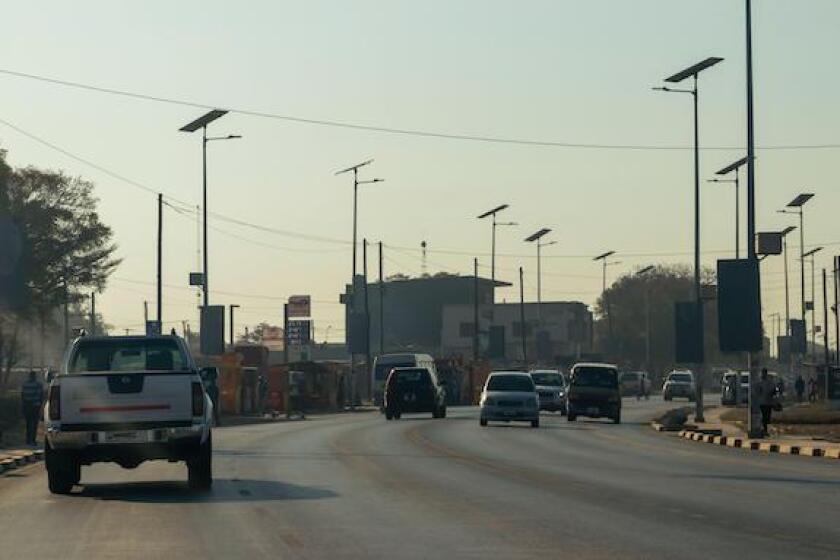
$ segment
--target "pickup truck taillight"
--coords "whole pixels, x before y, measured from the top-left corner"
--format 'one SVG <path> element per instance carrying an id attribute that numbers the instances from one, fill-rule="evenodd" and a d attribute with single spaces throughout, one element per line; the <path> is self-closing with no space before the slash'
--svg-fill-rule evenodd
<path id="1" fill-rule="evenodd" d="M 55 421 L 60 420 L 61 416 L 60 391 L 60 385 L 52 385 L 49 389 L 49 394 L 48 398 L 49 406 L 49 419 Z"/>
<path id="2" fill-rule="evenodd" d="M 204 415 L 204 408 L 205 404 L 204 397 L 204 392 L 200 382 L 192 382 L 192 414 L 196 417 Z"/>

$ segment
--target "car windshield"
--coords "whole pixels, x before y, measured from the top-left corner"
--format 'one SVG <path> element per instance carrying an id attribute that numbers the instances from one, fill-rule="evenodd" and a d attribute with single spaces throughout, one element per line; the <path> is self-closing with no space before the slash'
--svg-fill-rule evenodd
<path id="1" fill-rule="evenodd" d="M 530 378 L 524 375 L 492 375 L 487 382 L 487 391 L 506 392 L 532 392 L 535 390 L 534 383 Z"/>
<path id="2" fill-rule="evenodd" d="M 614 369 L 606 367 L 581 367 L 575 369 L 572 376 L 571 385 L 581 387 L 595 387 L 612 388 L 617 386 L 617 373 Z"/>
<path id="3" fill-rule="evenodd" d="M 693 380 L 691 374 L 685 373 L 672 373 L 669 377 L 669 381 L 684 383 L 689 383 Z"/>
<path id="4" fill-rule="evenodd" d="M 547 386 L 564 386 L 564 381 L 562 375 L 558 373 L 544 372 L 535 372 L 530 374 L 536 385 Z"/>
<path id="5" fill-rule="evenodd" d="M 183 370 L 189 367 L 183 354 L 175 340 L 169 339 L 116 339 L 107 340 L 93 340 L 80 342 L 70 361 L 68 369 L 69 373 L 114 371 L 118 372 Z"/>

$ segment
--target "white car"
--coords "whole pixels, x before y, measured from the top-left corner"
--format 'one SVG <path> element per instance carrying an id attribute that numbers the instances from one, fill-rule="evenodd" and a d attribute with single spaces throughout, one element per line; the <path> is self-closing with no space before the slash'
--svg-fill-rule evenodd
<path id="1" fill-rule="evenodd" d="M 501 421 L 506 422 L 515 421 L 530 422 L 532 427 L 537 428 L 539 424 L 539 405 L 536 387 L 529 373 L 501 371 L 491 373 L 488 377 L 482 392 L 480 400 L 480 426 L 487 426 L 489 421 Z"/>
<path id="2" fill-rule="evenodd" d="M 73 342 L 61 370 L 51 382 L 44 414 L 46 435 L 45 456 L 49 488 L 52 493 L 68 493 L 81 479 L 81 466 L 99 462 L 115 462 L 125 468 L 134 468 L 146 460 L 183 461 L 187 463 L 189 484 L 193 489 L 206 490 L 212 485 L 212 432 L 213 404 L 205 390 L 201 376 L 183 340 L 174 336 L 81 337 Z"/>
<path id="3" fill-rule="evenodd" d="M 692 371 L 688 370 L 675 370 L 669 373 L 663 386 L 662 392 L 664 400 L 669 401 L 676 397 L 681 397 L 686 398 L 692 403 L 696 398 L 696 389 L 694 376 Z"/>

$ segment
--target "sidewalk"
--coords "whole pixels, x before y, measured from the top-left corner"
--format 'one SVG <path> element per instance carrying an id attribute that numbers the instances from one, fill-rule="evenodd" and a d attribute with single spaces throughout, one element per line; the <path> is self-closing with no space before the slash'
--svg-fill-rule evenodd
<path id="1" fill-rule="evenodd" d="M 39 449 L 0 449 L 0 475 L 30 463 L 34 463 L 43 459 L 43 450 Z"/>
<path id="2" fill-rule="evenodd" d="M 794 455 L 840 459 L 840 443 L 836 443 L 818 439 L 799 436 L 775 436 L 762 439 L 751 439 L 747 436 L 746 432 L 734 423 L 721 421 L 721 416 L 730 409 L 722 407 L 715 407 L 705 410 L 705 422 L 695 423 L 691 414 L 685 429 L 679 432 L 680 436 L 691 440 L 747 450 Z"/>

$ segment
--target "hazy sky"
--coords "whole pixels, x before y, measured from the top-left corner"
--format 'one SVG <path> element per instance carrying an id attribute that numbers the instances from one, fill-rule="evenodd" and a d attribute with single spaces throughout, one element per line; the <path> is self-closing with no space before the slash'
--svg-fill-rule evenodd
<path id="1" fill-rule="evenodd" d="M 707 146 L 743 146 L 745 134 L 743 0 L 360 1 L 254 2 L 108 2 L 18 2 L 4 5 L 0 68 L 222 107 L 397 128 L 594 144 L 691 146 L 691 97 L 650 91 L 664 77 L 711 55 L 726 61 L 701 76 L 701 143 Z M 244 139 L 209 144 L 209 210 L 260 226 L 337 240 L 318 242 L 211 220 L 210 281 L 212 303 L 239 303 L 237 325 L 282 321 L 282 299 L 291 294 L 312 293 L 317 338 L 343 339 L 343 314 L 337 298 L 350 274 L 351 176 L 334 177 L 334 171 L 370 157 L 377 159 L 361 176 L 387 179 L 360 191 L 360 236 L 386 243 L 386 274 L 421 272 L 420 242 L 429 243 L 428 271 L 471 272 L 473 253 L 489 266 L 490 224 L 474 216 L 502 202 L 512 205 L 500 218 L 520 223 L 498 231 L 498 278 L 513 281 L 519 265 L 526 267 L 526 298 L 535 298 L 535 248 L 522 239 L 542 226 L 552 228 L 557 245 L 544 249 L 543 299 L 594 301 L 600 290 L 600 268 L 590 257 L 607 250 L 618 251 L 610 277 L 656 262 L 691 262 L 693 185 L 691 150 L 586 149 L 482 143 L 331 128 L 231 113 L 211 126 L 211 134 L 241 133 Z M 0 118 L 79 156 L 192 206 L 201 199 L 200 138 L 177 130 L 204 110 L 78 90 L 0 74 Z M 755 0 L 756 139 L 759 147 L 839 143 L 840 107 L 837 103 L 840 2 L 833 0 Z M 98 303 L 108 321 L 119 328 L 141 329 L 143 299 L 154 305 L 156 196 L 67 157 L 0 124 L 0 146 L 9 150 L 10 163 L 60 169 L 95 181 L 104 220 L 113 227 L 123 262 Z M 806 211 L 806 245 L 827 245 L 817 260 L 818 271 L 840 251 L 838 224 L 837 149 L 758 150 L 757 171 L 757 229 L 781 229 L 793 220 L 774 212 L 802 190 L 818 193 Z M 164 321 L 197 323 L 195 292 L 186 288 L 188 271 L 197 269 L 196 221 L 166 208 Z M 703 264 L 733 254 L 734 202 L 731 185 L 702 184 Z M 772 257 L 762 265 L 765 315 L 784 309 L 781 259 Z M 703 151 L 703 178 L 745 154 L 740 149 Z M 791 261 L 792 287 L 798 291 L 798 267 Z M 517 291 L 505 290 L 499 298 L 516 298 Z"/>

